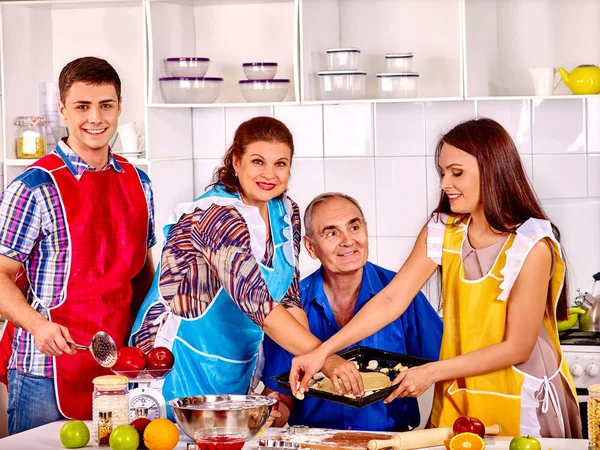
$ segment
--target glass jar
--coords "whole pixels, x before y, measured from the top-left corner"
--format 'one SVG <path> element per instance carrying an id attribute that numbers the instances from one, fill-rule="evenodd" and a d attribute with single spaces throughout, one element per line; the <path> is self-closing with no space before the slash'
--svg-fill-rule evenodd
<path id="1" fill-rule="evenodd" d="M 589 450 L 600 450 L 600 384 L 595 384 L 588 387 L 589 396 L 588 399 L 588 405 L 587 418 L 588 422 L 589 444 L 588 446 Z"/>
<path id="2" fill-rule="evenodd" d="M 111 431 L 119 425 L 125 424 L 129 424 L 129 401 L 128 378 L 123 376 L 113 375 L 106 375 L 94 378 L 94 389 L 92 403 L 92 438 L 100 445 L 109 445 L 109 439 Z"/>
<path id="3" fill-rule="evenodd" d="M 15 139 L 16 145 L 16 157 L 22 159 L 35 159 L 43 157 L 45 153 L 45 129 L 46 121 L 44 117 L 30 116 L 20 116 L 15 119 L 14 124 L 16 127 Z"/>

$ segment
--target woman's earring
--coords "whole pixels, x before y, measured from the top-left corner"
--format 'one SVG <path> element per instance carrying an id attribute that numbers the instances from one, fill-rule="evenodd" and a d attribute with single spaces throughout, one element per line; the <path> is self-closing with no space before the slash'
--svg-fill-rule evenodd
<path id="1" fill-rule="evenodd" d="M 235 177 L 238 178 L 238 174 L 239 173 L 235 172 Z"/>

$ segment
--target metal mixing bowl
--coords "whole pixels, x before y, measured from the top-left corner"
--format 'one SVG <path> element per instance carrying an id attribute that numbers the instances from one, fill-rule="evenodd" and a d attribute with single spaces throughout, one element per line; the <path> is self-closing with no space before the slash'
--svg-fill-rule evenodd
<path id="1" fill-rule="evenodd" d="M 199 429 L 218 427 L 240 427 L 248 430 L 247 440 L 253 438 L 260 430 L 266 422 L 276 400 L 265 396 L 257 395 L 207 395 L 203 396 L 193 396 L 174 399 L 167 402 L 170 407 L 179 426 L 190 438 L 194 439 L 194 432 Z"/>

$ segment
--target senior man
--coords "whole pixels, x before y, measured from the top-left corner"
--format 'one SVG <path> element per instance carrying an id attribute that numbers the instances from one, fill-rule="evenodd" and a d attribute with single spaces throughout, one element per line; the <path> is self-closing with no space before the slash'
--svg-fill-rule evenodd
<path id="1" fill-rule="evenodd" d="M 395 273 L 368 262 L 368 238 L 367 225 L 361 207 L 355 199 L 345 194 L 332 192 L 319 195 L 307 207 L 304 218 L 305 230 L 304 244 L 310 256 L 320 261 L 322 266 L 300 282 L 301 298 L 307 315 L 311 332 L 324 342 L 344 327 L 362 307 L 391 281 Z M 279 426 L 286 424 L 339 429 L 382 430 L 405 431 L 417 427 L 420 422 L 420 413 L 416 398 L 398 399 L 388 404 L 380 402 L 359 409 L 321 400 L 308 396 L 301 402 L 281 393 L 280 416 L 274 423 Z M 394 352 L 438 360 L 442 333 L 442 321 L 423 294 L 419 293 L 401 317 L 373 335 L 356 344 Z M 279 390 L 276 384 L 269 378 L 289 370 L 293 356 L 284 350 L 267 337 L 264 342 L 265 362 L 263 377 L 267 392 Z"/>

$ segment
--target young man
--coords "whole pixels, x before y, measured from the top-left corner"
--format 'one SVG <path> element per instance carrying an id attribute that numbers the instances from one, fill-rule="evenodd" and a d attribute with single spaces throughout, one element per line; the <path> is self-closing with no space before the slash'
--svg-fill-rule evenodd
<path id="1" fill-rule="evenodd" d="M 85 57 L 70 62 L 61 71 L 59 79 L 61 117 L 67 122 L 69 136 L 61 141 L 52 153 L 37 161 L 11 183 L 0 198 L 0 306 L 0 312 L 15 326 L 12 338 L 12 353 L 8 363 L 9 413 L 9 433 L 13 434 L 63 418 L 91 419 L 93 377 L 111 372 L 99 366 L 88 351 L 75 351 L 73 343 L 89 345 L 94 334 L 102 330 L 110 333 L 119 348 L 124 345 L 134 317 L 152 281 L 154 268 L 149 248 L 155 243 L 152 187 L 147 175 L 110 151 L 109 142 L 115 134 L 121 109 L 121 82 L 114 68 L 101 58 Z M 29 284 L 22 292 L 15 282 L 22 271 Z"/>
<path id="2" fill-rule="evenodd" d="M 340 193 L 326 193 L 316 197 L 307 207 L 304 218 L 305 231 L 304 244 L 311 257 L 320 260 L 322 267 L 300 282 L 301 298 L 307 315 L 311 332 L 324 342 L 346 325 L 365 304 L 391 281 L 395 273 L 368 262 L 368 238 L 367 227 L 361 208 L 355 199 Z M 420 417 L 417 400 L 413 398 L 397 400 L 388 404 L 381 402 L 359 409 L 321 400 L 308 396 L 302 401 L 280 394 L 281 403 L 278 410 L 281 415 L 275 423 L 280 426 L 286 424 L 339 429 L 382 430 L 406 431 L 419 425 Z M 357 344 L 394 352 L 438 360 L 442 333 L 442 321 L 423 294 L 419 293 L 402 316 L 383 329 Z M 263 380 L 268 392 L 279 389 L 270 378 L 289 370 L 293 356 L 266 337 L 264 345 L 265 361 Z"/>

